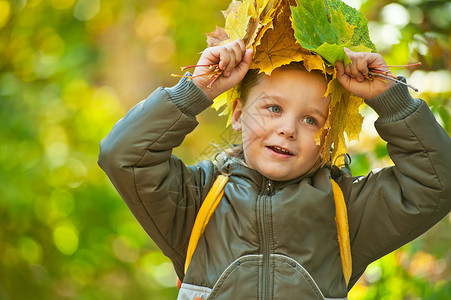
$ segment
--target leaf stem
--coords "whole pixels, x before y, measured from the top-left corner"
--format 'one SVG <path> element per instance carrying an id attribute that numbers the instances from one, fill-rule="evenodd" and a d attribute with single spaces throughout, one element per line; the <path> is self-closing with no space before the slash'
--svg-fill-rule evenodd
<path id="1" fill-rule="evenodd" d="M 416 92 L 418 92 L 418 89 L 404 82 L 399 80 L 383 74 L 370 71 L 368 74 L 374 76 L 378 76 L 386 79 L 391 80 L 404 85 L 412 89 Z"/>
<path id="2" fill-rule="evenodd" d="M 397 79 L 397 77 L 390 73 L 389 73 L 390 71 L 389 70 L 385 71 L 380 70 L 372 68 L 369 68 L 370 73 L 371 72 L 380 74 L 392 77 L 392 78 Z"/>
<path id="3" fill-rule="evenodd" d="M 220 72 L 215 75 L 214 76 L 213 80 L 211 81 L 207 87 L 207 88 L 211 88 L 212 84 L 223 74 L 223 71 Z"/>
<path id="4" fill-rule="evenodd" d="M 214 74 L 216 74 L 216 71 L 211 71 L 213 72 L 208 72 L 203 74 L 195 75 L 188 75 L 190 76 L 185 75 L 171 74 L 172 78 L 173 77 L 190 78 L 191 79 L 204 76 Z"/>
<path id="5" fill-rule="evenodd" d="M 373 66 L 369 66 L 367 67 L 373 69 L 380 68 L 395 68 L 412 67 L 419 66 L 423 63 L 419 62 L 417 62 L 417 63 L 402 65 L 389 65 Z"/>
<path id="6" fill-rule="evenodd" d="M 208 64 L 204 65 L 194 65 L 182 67 L 181 70 L 184 71 L 191 68 L 202 67 L 209 67 L 207 68 L 212 69 L 214 67 L 219 67 L 219 65 L 217 64 Z"/>
<path id="7" fill-rule="evenodd" d="M 171 74 L 171 78 L 172 77 L 189 78 L 187 79 L 190 80 L 194 78 L 206 76 L 211 75 L 209 79 L 212 79 L 210 83 L 206 86 L 211 89 L 212 84 L 223 74 L 223 70 L 219 70 L 219 64 L 208 64 L 206 65 L 195 65 L 183 67 L 182 66 L 181 70 L 184 71 L 190 68 L 203 67 L 207 67 L 211 71 L 202 74 L 194 75 L 185 75 Z"/>

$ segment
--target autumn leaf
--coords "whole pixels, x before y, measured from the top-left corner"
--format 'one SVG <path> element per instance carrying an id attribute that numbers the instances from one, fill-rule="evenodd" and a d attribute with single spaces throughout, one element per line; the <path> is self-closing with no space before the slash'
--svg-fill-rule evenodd
<path id="1" fill-rule="evenodd" d="M 321 57 L 302 48 L 296 41 L 290 19 L 291 12 L 290 9 L 291 0 L 273 1 L 256 1 L 257 10 L 254 13 L 254 17 L 260 14 L 261 22 L 261 26 L 252 46 L 255 50 L 255 52 L 251 69 L 257 69 L 269 75 L 276 68 L 294 61 L 304 61 L 304 65 L 309 72 L 314 69 L 325 70 L 324 62 Z M 235 87 L 216 98 L 212 107 L 218 110 L 223 109 L 220 115 L 228 115 L 232 110 L 232 106 L 235 99 L 239 97 L 238 89 Z M 250 23 L 251 27 L 254 24 Z M 227 124 L 229 124 L 230 118 Z"/>
<path id="2" fill-rule="evenodd" d="M 223 13 L 226 18 L 225 27 L 225 31 L 229 37 L 229 41 L 233 41 L 237 39 L 242 39 L 245 37 L 249 22 L 254 12 L 254 8 L 252 0 L 237 1 L 233 0 L 228 9 Z"/>
<path id="3" fill-rule="evenodd" d="M 345 46 L 353 51 L 368 52 L 376 49 L 369 38 L 366 19 L 360 12 L 350 7 L 338 0 L 313 1 L 299 0 L 296 7 L 291 7 L 294 31 L 296 39 L 304 49 L 310 50 L 322 56 L 330 65 L 334 65 L 337 60 L 343 61 L 346 64 L 350 62 L 344 50 Z"/>
<path id="4" fill-rule="evenodd" d="M 239 38 L 243 40 L 247 47 L 252 47 L 256 53 L 258 45 L 260 45 L 262 36 L 265 36 L 267 31 L 273 28 L 273 21 L 277 13 L 280 12 L 282 3 L 289 4 L 288 0 L 260 0 L 254 1 L 246 0 L 241 2 L 237 1 L 232 1 L 227 11 L 223 12 L 227 22 L 224 30 L 218 26 L 215 31 L 207 35 L 207 41 L 209 46 L 220 45 Z M 225 115 L 230 114 L 234 100 L 239 97 L 238 92 L 238 88 L 234 87 L 216 98 L 212 106 L 218 111 L 223 109 L 220 115 Z M 246 24 L 240 20 L 235 19 L 241 18 L 249 22 Z M 230 125 L 230 117 L 227 124 Z M 223 38 L 228 35 L 227 39 Z"/>
<path id="5" fill-rule="evenodd" d="M 273 28 L 273 20 L 275 17 L 283 0 L 257 0 L 254 4 L 254 11 L 253 18 L 251 18 L 251 22 L 248 27 L 246 35 L 244 38 L 244 42 L 248 45 L 252 47 L 255 51 L 257 46 L 260 44 L 261 38 L 265 33 L 268 29 Z"/>
<path id="6" fill-rule="evenodd" d="M 363 14 L 339 0 L 314 1 L 298 0 L 296 7 L 291 7 L 293 26 L 297 42 L 304 48 L 320 55 L 328 65 L 333 66 L 338 59 L 346 64 L 351 62 L 344 50 L 345 47 L 357 52 L 368 52 L 376 50 L 369 37 L 366 19 Z M 324 162 L 330 159 L 333 164 L 340 167 L 344 166 L 346 152 L 346 140 L 358 140 L 363 118 L 359 112 L 359 106 L 363 103 L 362 99 L 348 92 L 337 80 L 335 70 L 333 78 L 329 83 L 325 96 L 330 96 L 329 115 L 324 129 L 317 134 L 317 143 L 324 130 L 326 130 L 325 140 L 322 149 L 322 155 Z"/>
<path id="7" fill-rule="evenodd" d="M 329 160 L 330 151 L 333 144 L 333 149 L 330 160 L 335 165 L 340 167 L 344 166 L 344 159 L 347 152 L 346 145 L 345 132 L 347 140 L 358 140 L 361 129 L 363 118 L 359 112 L 359 106 L 363 103 L 363 99 L 352 94 L 345 89 L 336 78 L 336 72 L 334 72 L 333 79 L 329 82 L 326 95 L 330 95 L 329 114 L 327 122 L 323 129 L 327 131 L 322 149 L 322 156 L 325 161 Z M 317 143 L 319 143 L 320 137 L 323 133 L 321 130 L 317 135 Z"/>
<path id="8" fill-rule="evenodd" d="M 233 104 L 236 99 L 239 98 L 238 87 L 239 86 L 235 86 L 223 93 L 214 99 L 212 106 L 216 111 L 223 109 L 219 114 L 220 116 L 227 115 L 229 116 L 227 122 L 226 126 L 229 126 L 231 123 L 231 116 Z"/>
<path id="9" fill-rule="evenodd" d="M 207 34 L 207 41 L 208 47 L 220 46 L 223 42 L 229 39 L 229 37 L 223 28 L 216 26 L 216 27 L 215 31 L 211 32 L 212 33 Z"/>
<path id="10" fill-rule="evenodd" d="M 353 46 L 358 46 L 362 45 L 371 50 L 376 52 L 376 47 L 372 42 L 369 36 L 367 21 L 364 14 L 353 8 L 341 1 L 337 1 L 327 0 L 325 3 L 326 9 L 329 13 L 332 9 L 336 11 L 341 10 L 344 16 L 345 16 L 346 22 L 355 27 L 354 29 L 354 33 L 352 37 L 351 42 Z"/>
<path id="11" fill-rule="evenodd" d="M 256 47 L 256 51 L 254 55 L 254 59 L 251 68 L 256 68 L 269 75 L 276 68 L 294 61 L 301 61 L 304 59 L 304 55 L 310 55 L 310 53 L 301 47 L 296 41 L 291 24 L 290 17 L 291 13 L 288 5 L 280 7 L 282 8 L 273 22 L 273 28 L 267 30 L 261 40 L 260 44 Z"/>
<path id="12" fill-rule="evenodd" d="M 272 21 L 279 6 L 282 0 L 251 0 L 237 1 L 233 0 L 226 11 L 223 12 L 225 19 L 225 28 L 217 27 L 215 31 L 207 34 L 207 42 L 209 47 L 221 45 L 237 39 L 242 39 L 247 47 L 255 48 L 259 43 L 259 39 L 256 37 L 261 37 L 267 29 L 272 27 Z"/>
<path id="13" fill-rule="evenodd" d="M 303 0 L 251 0 L 237 1 L 233 0 L 225 14 L 226 22 L 225 29 L 217 27 L 215 31 L 207 35 L 208 45 L 220 45 L 238 38 L 243 39 L 247 47 L 252 47 L 255 51 L 251 69 L 258 69 L 268 75 L 276 68 L 294 61 L 302 61 L 307 71 L 320 70 L 326 74 L 333 75 L 329 82 L 325 97 L 330 97 L 329 114 L 325 127 L 317 135 L 317 142 L 320 143 L 320 137 L 324 137 L 322 151 L 323 163 L 330 160 L 333 164 L 342 167 L 346 153 L 346 140 L 358 140 L 363 118 L 359 112 L 359 106 L 363 103 L 362 99 L 348 92 L 339 82 L 336 78 L 336 71 L 333 67 L 337 59 L 346 63 L 351 62 L 344 51 L 344 47 L 361 52 L 376 51 L 369 37 L 366 19 L 361 13 L 338 0 L 315 0 L 311 1 Z M 223 109 L 220 115 L 229 115 L 228 126 L 234 101 L 239 97 L 238 87 L 236 86 L 215 99 L 213 106 L 217 111 Z"/>

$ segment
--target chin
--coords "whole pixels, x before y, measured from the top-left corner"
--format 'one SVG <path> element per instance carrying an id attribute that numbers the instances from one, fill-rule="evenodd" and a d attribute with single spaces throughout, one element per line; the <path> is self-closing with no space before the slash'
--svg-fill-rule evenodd
<path id="1" fill-rule="evenodd" d="M 283 174 L 275 172 L 271 171 L 273 172 L 259 172 L 266 177 L 271 180 L 278 181 L 287 181 L 295 178 L 301 175 L 291 175 Z"/>

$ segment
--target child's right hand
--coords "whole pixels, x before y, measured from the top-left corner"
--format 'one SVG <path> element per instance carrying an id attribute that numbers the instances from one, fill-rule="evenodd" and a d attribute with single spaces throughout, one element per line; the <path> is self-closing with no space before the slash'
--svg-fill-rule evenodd
<path id="1" fill-rule="evenodd" d="M 337 74 L 337 78 L 344 88 L 345 88 L 350 92 L 357 96 L 367 100 L 375 97 L 394 85 L 393 81 L 371 80 L 364 76 L 369 74 L 369 66 L 375 66 L 391 74 L 390 70 L 386 67 L 386 63 L 383 57 L 377 53 L 355 52 L 345 48 L 345 51 L 351 62 L 345 66 L 341 61 L 336 61 Z"/>
<path id="2" fill-rule="evenodd" d="M 212 100 L 221 94 L 234 86 L 242 80 L 246 74 L 252 62 L 253 50 L 251 49 L 246 49 L 244 42 L 241 40 L 237 40 L 221 46 L 211 47 L 205 49 L 202 54 L 197 64 L 198 65 L 204 65 L 219 64 L 219 68 L 223 71 L 223 75 L 216 80 L 211 87 L 207 87 L 210 83 L 212 79 L 208 76 L 202 76 L 191 79 L 200 88 L 201 88 L 208 98 Z M 212 71 L 206 67 L 196 67 L 193 73 L 193 76 L 204 74 Z"/>

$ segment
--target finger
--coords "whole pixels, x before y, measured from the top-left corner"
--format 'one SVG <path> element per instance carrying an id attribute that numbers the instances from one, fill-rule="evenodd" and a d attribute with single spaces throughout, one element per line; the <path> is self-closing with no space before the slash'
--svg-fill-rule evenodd
<path id="1" fill-rule="evenodd" d="M 245 55 L 246 49 L 244 43 L 242 40 L 236 40 L 233 46 L 233 50 L 234 50 L 236 57 L 236 61 L 238 65 L 239 63 L 243 59 L 244 53 Z"/>
<path id="2" fill-rule="evenodd" d="M 351 67 L 352 62 L 350 63 L 348 63 L 344 68 L 344 73 L 349 76 L 352 76 Z"/>
<path id="3" fill-rule="evenodd" d="M 246 50 L 244 43 L 242 40 L 237 40 L 232 43 L 231 44 L 229 50 L 232 56 L 235 60 L 235 64 L 230 63 L 226 70 L 225 69 L 224 73 L 226 77 L 230 75 L 230 74 L 235 68 L 242 60 Z"/>
<path id="4" fill-rule="evenodd" d="M 252 60 L 254 52 L 253 49 L 247 49 L 245 53 L 241 62 L 239 63 L 237 67 L 242 75 L 244 78 L 244 76 L 249 69 L 252 63 Z"/>
<path id="5" fill-rule="evenodd" d="M 344 50 L 346 54 L 351 61 L 351 62 L 346 65 L 344 69 L 345 73 L 351 78 L 357 78 L 358 75 L 355 70 L 355 66 L 354 64 L 355 62 L 358 58 L 357 53 L 352 51 L 349 49 L 345 47 L 344 46 Z"/>
<path id="6" fill-rule="evenodd" d="M 351 78 L 347 73 L 346 74 L 345 67 L 341 61 L 337 61 L 335 64 L 335 65 L 337 68 L 337 78 L 343 85 L 343 83 L 348 81 L 352 79 Z"/>
<path id="7" fill-rule="evenodd" d="M 221 47 L 217 46 L 215 47 L 210 47 L 201 52 L 201 56 L 198 62 L 198 65 L 217 64 L 220 63 L 220 57 Z"/>
<path id="8" fill-rule="evenodd" d="M 236 54 L 233 48 L 234 47 L 226 47 L 228 55 L 230 59 L 228 64 L 225 68 L 223 73 L 225 77 L 228 77 L 234 69 L 236 65 Z"/>
<path id="9" fill-rule="evenodd" d="M 368 60 L 366 59 L 361 59 L 356 62 L 356 67 L 362 76 L 362 80 L 364 80 L 364 75 L 365 77 L 368 73 L 369 72 L 368 67 Z"/>
<path id="10" fill-rule="evenodd" d="M 227 67 L 229 64 L 231 60 L 231 56 L 227 48 L 225 47 L 219 47 L 218 57 L 219 59 L 219 68 L 224 71 Z"/>
<path id="11" fill-rule="evenodd" d="M 245 45 L 243 41 L 239 39 L 236 40 L 228 43 L 224 45 L 225 47 L 230 48 L 234 48 L 243 54 L 245 54 L 244 53 L 246 49 Z"/>
<path id="12" fill-rule="evenodd" d="M 349 56 L 352 61 L 353 62 L 349 65 L 350 75 L 353 79 L 354 78 L 360 82 L 364 81 L 364 73 L 363 75 L 360 69 L 360 66 L 364 65 L 367 63 L 365 58 L 361 53 L 357 53 L 355 52 L 349 55 Z"/>
<path id="13" fill-rule="evenodd" d="M 347 86 L 348 85 L 350 80 L 351 80 L 350 76 L 345 72 L 345 67 L 341 61 L 337 61 L 335 65 L 336 65 L 337 71 L 337 78 L 339 81 L 343 86 Z"/>
<path id="14" fill-rule="evenodd" d="M 387 66 L 386 68 L 386 63 L 383 57 L 379 54 L 375 53 L 371 53 L 371 55 L 368 60 L 368 65 L 371 66 L 379 66 L 377 69 L 391 73 L 389 68 Z"/>
<path id="15" fill-rule="evenodd" d="M 243 56 L 246 51 L 246 47 L 243 40 L 238 39 L 238 40 L 235 41 L 238 45 L 241 51 L 241 53 Z"/>
<path id="16" fill-rule="evenodd" d="M 230 42 L 222 46 L 218 47 L 219 48 L 218 53 L 218 59 L 224 60 L 224 62 L 220 62 L 219 64 L 219 68 L 224 71 L 226 70 L 231 61 L 232 57 L 227 58 L 226 56 L 227 56 L 225 52 L 229 52 L 229 55 L 233 53 L 234 55 L 235 51 L 236 50 L 230 51 L 235 48 L 238 49 L 244 48 L 244 42 L 243 42 L 239 39 L 232 42 Z M 235 55 L 235 61 L 237 56 L 238 55 Z M 238 53 L 241 51 L 237 51 Z M 240 59 L 241 61 L 241 56 Z"/>
<path id="17" fill-rule="evenodd" d="M 245 54 L 243 58 L 242 62 L 244 65 L 248 65 L 250 68 L 250 66 L 252 63 L 253 56 L 254 54 L 254 50 L 252 49 L 246 49 L 245 52 Z"/>
<path id="18" fill-rule="evenodd" d="M 335 65 L 337 70 L 337 77 L 339 77 L 343 76 L 345 72 L 343 62 L 339 61 L 336 61 Z"/>

